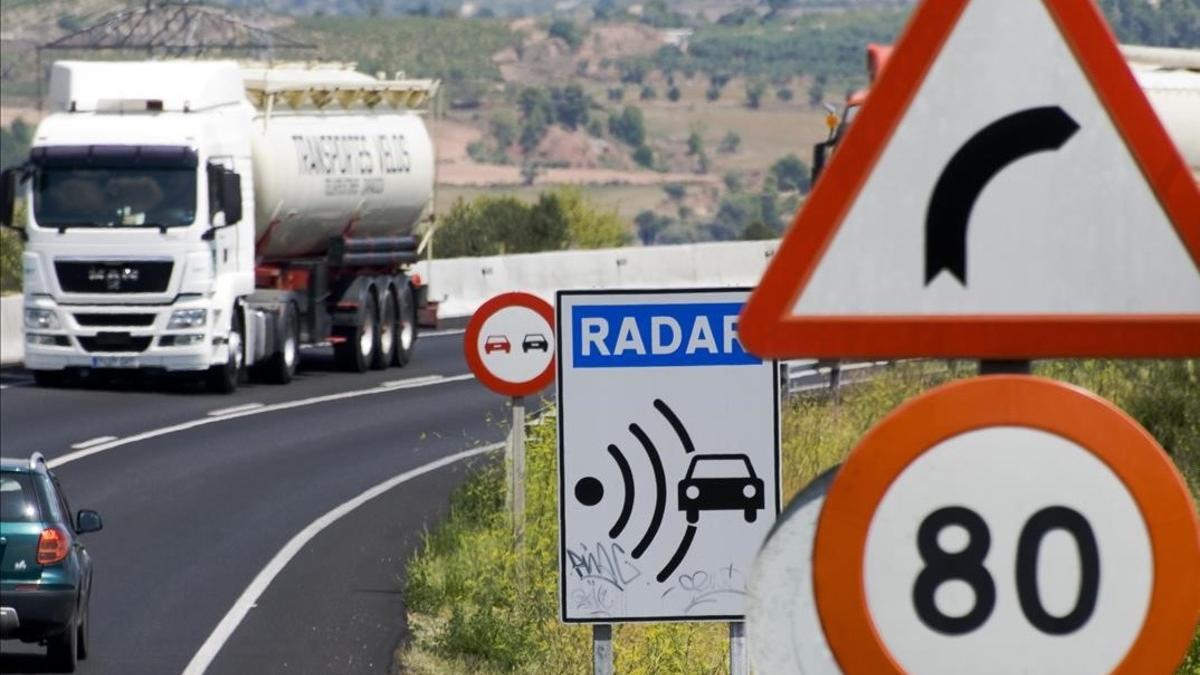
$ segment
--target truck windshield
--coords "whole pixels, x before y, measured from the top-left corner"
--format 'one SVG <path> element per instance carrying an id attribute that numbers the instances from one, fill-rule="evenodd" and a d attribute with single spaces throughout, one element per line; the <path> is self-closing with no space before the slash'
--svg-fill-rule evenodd
<path id="1" fill-rule="evenodd" d="M 35 174 L 33 202 L 35 220 L 43 227 L 172 227 L 189 225 L 195 221 L 197 196 L 196 168 L 178 167 L 112 167 L 94 166 L 82 167 L 42 166 Z"/>

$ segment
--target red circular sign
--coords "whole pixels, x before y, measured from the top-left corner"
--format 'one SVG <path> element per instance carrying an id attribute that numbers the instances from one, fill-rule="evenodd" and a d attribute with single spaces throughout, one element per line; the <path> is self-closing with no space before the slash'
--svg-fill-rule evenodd
<path id="1" fill-rule="evenodd" d="M 1083 652 L 1095 652 L 1105 641 L 1079 639 L 1089 624 L 1064 626 L 1078 613 L 1084 622 L 1115 614 L 1108 599 L 1132 592 L 1134 574 L 1117 574 L 1107 561 L 1127 557 L 1150 569 L 1140 570 L 1144 611 L 1118 614 L 1130 644 L 1113 654 L 1107 672 L 1128 673 L 1171 672 L 1192 638 L 1200 603 L 1200 524 L 1183 480 L 1154 438 L 1124 412 L 1087 391 L 1049 380 L 1025 376 L 989 376 L 943 385 L 904 404 L 867 433 L 843 465 L 826 498 L 816 534 L 813 559 L 816 602 L 830 647 L 846 673 L 905 673 L 900 653 L 927 635 L 943 640 L 946 649 L 920 652 L 951 666 L 958 662 L 944 651 L 973 639 L 991 620 L 1059 636 L 1057 640 L 996 642 L 1016 658 L 1030 649 L 1066 645 Z M 1037 580 L 1041 537 L 1054 528 L 1073 536 L 1077 552 L 1071 560 L 1092 559 L 1093 576 L 1079 572 L 1073 612 L 1045 610 Z M 944 612 L 932 594 L 947 579 L 970 585 L 968 612 Z M 1147 550 L 1139 559 L 1115 536 L 1115 515 L 1129 521 Z M 951 524 L 962 530 L 967 546 L 941 544 L 941 529 Z M 923 516 L 925 501 L 945 505 L 919 524 L 902 511 L 907 508 Z M 1095 496 L 1105 486 L 1092 476 L 1103 477 L 1128 502 Z M 1056 451 L 1031 458 L 1016 438 Z M 1098 503 L 1112 509 L 1108 523 L 1085 505 Z M 897 632 L 918 622 L 917 616 L 930 630 Z M 889 531 L 909 545 L 887 546 Z M 906 576 L 907 566 L 921 571 L 914 579 Z M 1080 601 L 1090 584 L 1092 602 Z M 1013 521 L 1009 531 L 999 527 L 1003 520 Z M 878 600 L 905 596 L 889 605 Z M 889 584 L 892 572 L 904 583 Z M 1042 509 L 1025 521 L 1026 510 Z"/>
<path id="2" fill-rule="evenodd" d="M 492 297 L 475 311 L 467 326 L 464 337 L 464 352 L 467 363 L 480 382 L 495 392 L 510 396 L 523 396 L 535 394 L 550 385 L 555 375 L 555 362 L 554 311 L 551 305 L 537 296 L 523 292 L 509 292 Z"/>

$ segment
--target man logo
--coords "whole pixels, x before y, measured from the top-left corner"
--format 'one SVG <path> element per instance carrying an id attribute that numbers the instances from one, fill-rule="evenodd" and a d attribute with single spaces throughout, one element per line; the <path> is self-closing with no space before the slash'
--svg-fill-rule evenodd
<path id="1" fill-rule="evenodd" d="M 139 271 L 135 268 L 127 266 L 121 267 L 93 267 L 88 270 L 88 280 L 93 282 L 98 281 L 104 281 L 106 290 L 111 291 L 120 291 L 123 282 L 136 282 L 139 278 Z"/>

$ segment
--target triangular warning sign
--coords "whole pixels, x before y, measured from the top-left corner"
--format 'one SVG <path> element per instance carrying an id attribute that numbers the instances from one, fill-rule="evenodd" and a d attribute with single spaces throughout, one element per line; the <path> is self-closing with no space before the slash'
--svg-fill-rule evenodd
<path id="1" fill-rule="evenodd" d="M 805 207 L 797 216 L 741 318 L 739 332 L 748 349 L 762 356 L 926 356 L 1024 359 L 1059 356 L 1200 356 L 1200 189 L 1129 70 L 1095 3 L 1089 0 L 923 0 Z"/>

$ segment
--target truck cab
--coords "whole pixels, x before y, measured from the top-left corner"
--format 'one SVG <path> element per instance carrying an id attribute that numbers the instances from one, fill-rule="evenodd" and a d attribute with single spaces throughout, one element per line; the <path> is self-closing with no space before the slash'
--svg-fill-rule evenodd
<path id="1" fill-rule="evenodd" d="M 232 311 L 234 299 L 254 292 L 254 219 L 249 130 L 252 112 L 243 94 L 239 72 L 234 62 L 139 63 L 136 78 L 119 79 L 118 63 L 61 62 L 54 65 L 50 81 L 51 114 L 38 127 L 28 163 L 4 178 L 9 196 L 19 191 L 27 206 L 25 222 L 18 224 L 26 243 L 22 261 L 25 298 L 26 364 L 42 384 L 56 381 L 67 368 L 155 368 L 170 371 L 210 371 L 216 381 L 241 367 L 243 333 Z"/>

